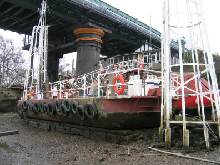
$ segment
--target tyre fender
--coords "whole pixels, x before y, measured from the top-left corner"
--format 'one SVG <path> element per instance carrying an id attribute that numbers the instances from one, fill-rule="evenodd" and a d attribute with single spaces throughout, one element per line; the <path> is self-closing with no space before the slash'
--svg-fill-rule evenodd
<path id="1" fill-rule="evenodd" d="M 56 111 L 55 105 L 51 102 L 49 102 L 48 105 L 48 114 L 51 115 L 55 115 Z"/>
<path id="2" fill-rule="evenodd" d="M 44 102 L 40 102 L 39 105 L 40 103 L 40 112 L 44 112 Z"/>
<path id="3" fill-rule="evenodd" d="M 56 100 L 55 103 L 56 112 L 57 110 L 58 112 L 61 105 L 61 101 L 60 100 Z"/>
<path id="4" fill-rule="evenodd" d="M 24 119 L 24 117 L 22 109 L 21 110 L 22 106 L 21 105 L 17 105 L 17 110 L 19 115 L 21 119 Z"/>
<path id="5" fill-rule="evenodd" d="M 89 102 L 85 104 L 84 107 L 84 111 L 86 115 L 89 119 L 93 119 L 97 117 L 98 113 L 97 110 L 91 102 Z"/>
<path id="6" fill-rule="evenodd" d="M 30 110 L 32 115 L 36 115 L 38 113 L 35 111 L 34 104 L 30 103 L 29 103 L 28 108 L 29 112 Z"/>
<path id="7" fill-rule="evenodd" d="M 47 115 L 48 113 L 48 104 L 44 104 L 44 111 Z"/>
<path id="8" fill-rule="evenodd" d="M 71 112 L 72 110 L 72 100 L 71 99 L 66 99 L 64 102 L 65 107 L 66 106 L 67 111 Z"/>
<path id="9" fill-rule="evenodd" d="M 63 116 L 68 116 L 69 112 L 64 104 L 61 104 L 60 108 L 60 112 L 61 111 Z"/>
<path id="10" fill-rule="evenodd" d="M 84 106 L 83 105 L 79 105 L 77 108 L 77 115 L 79 119 L 83 121 L 84 119 L 85 121 L 86 117 L 84 110 Z"/>
<path id="11" fill-rule="evenodd" d="M 34 104 L 34 111 L 39 112 L 40 112 L 40 104 L 37 100 Z"/>
<path id="12" fill-rule="evenodd" d="M 22 104 L 22 111 L 25 112 L 27 111 L 29 102 L 28 101 L 24 101 Z"/>
<path id="13" fill-rule="evenodd" d="M 77 112 L 78 102 L 77 101 L 73 101 L 72 104 L 72 110 L 73 114 L 76 114 Z"/>
<path id="14" fill-rule="evenodd" d="M 32 111 L 33 107 L 33 104 L 30 102 L 29 101 L 27 110 Z"/>

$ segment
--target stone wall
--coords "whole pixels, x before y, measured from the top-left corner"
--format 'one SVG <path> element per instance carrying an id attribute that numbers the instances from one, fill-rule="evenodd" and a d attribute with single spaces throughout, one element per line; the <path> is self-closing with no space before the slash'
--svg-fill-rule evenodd
<path id="1" fill-rule="evenodd" d="M 16 109 L 17 105 L 17 101 L 20 100 L 23 94 L 23 89 L 19 88 L 1 88 L 0 86 L 0 112 L 15 112 L 17 108 Z"/>

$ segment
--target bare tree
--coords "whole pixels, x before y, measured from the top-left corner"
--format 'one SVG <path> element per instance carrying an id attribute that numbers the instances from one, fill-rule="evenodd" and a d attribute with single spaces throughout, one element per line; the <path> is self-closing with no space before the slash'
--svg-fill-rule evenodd
<path id="1" fill-rule="evenodd" d="M 25 61 L 22 54 L 21 49 L 16 49 L 14 44 L 12 40 L 6 39 L 1 35 L 0 36 L 0 78 L 0 84 L 4 86 L 10 86 L 14 84 L 18 84 L 23 83 L 25 74 L 24 63 Z"/>
<path id="2" fill-rule="evenodd" d="M 68 76 L 66 75 L 71 74 L 70 67 L 69 69 L 70 65 L 63 57 L 61 60 L 60 58 L 59 71 L 58 69 L 59 74 L 63 76 Z"/>

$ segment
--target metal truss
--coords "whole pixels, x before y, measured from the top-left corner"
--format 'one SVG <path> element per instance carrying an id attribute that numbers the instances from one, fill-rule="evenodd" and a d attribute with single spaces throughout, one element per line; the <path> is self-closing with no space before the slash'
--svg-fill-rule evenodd
<path id="1" fill-rule="evenodd" d="M 209 135 L 210 129 L 209 124 L 217 124 L 219 136 L 220 136 L 219 126 L 220 122 L 219 120 L 220 116 L 219 110 L 220 100 L 217 81 L 212 53 L 210 49 L 206 28 L 206 26 L 203 15 L 201 0 L 164 0 L 163 15 L 162 53 L 162 61 L 163 86 L 164 88 L 162 97 L 161 114 L 161 121 L 160 134 L 162 134 L 165 129 L 165 146 L 169 149 L 171 142 L 171 124 L 177 124 L 182 125 L 183 133 L 183 147 L 189 147 L 189 135 L 190 131 L 187 129 L 189 124 L 202 125 L 203 128 L 206 146 L 208 148 L 210 147 L 209 140 Z M 194 121 L 186 118 L 187 103 L 186 98 L 192 97 L 196 98 L 198 116 L 198 120 Z M 177 56 L 179 56 L 179 64 L 172 64 L 171 49 L 170 45 L 173 39 L 178 43 L 179 49 Z M 173 102 L 174 98 L 181 100 L 182 106 L 180 112 L 178 115 L 181 116 L 181 120 L 178 120 L 172 116 L 174 114 L 175 108 Z M 212 107 L 212 116 L 210 120 L 206 116 L 206 101 L 208 100 Z M 204 77 L 206 80 L 207 78 L 208 84 L 204 85 L 202 81 Z M 192 74 L 191 78 L 185 79 L 188 74 Z"/>

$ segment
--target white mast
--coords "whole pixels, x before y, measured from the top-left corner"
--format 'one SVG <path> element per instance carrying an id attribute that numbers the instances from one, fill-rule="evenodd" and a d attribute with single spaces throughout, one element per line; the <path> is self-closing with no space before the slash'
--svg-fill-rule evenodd
<path id="1" fill-rule="evenodd" d="M 47 74 L 47 70 L 48 42 L 48 26 L 46 26 L 46 14 L 47 4 L 45 0 L 41 3 L 40 16 L 38 26 L 34 26 L 32 31 L 31 44 L 30 44 L 28 61 L 29 67 L 27 71 L 26 77 L 27 77 L 24 87 L 24 98 L 26 101 L 28 94 L 29 96 L 28 91 L 30 90 L 34 90 L 34 95 L 36 99 L 37 96 L 39 91 L 42 87 L 42 83 L 46 83 Z"/>
<path id="2" fill-rule="evenodd" d="M 160 132 L 161 134 L 165 124 L 165 146 L 169 149 L 171 142 L 171 124 L 181 124 L 183 129 L 183 147 L 189 147 L 189 132 L 187 129 L 188 123 L 202 124 L 203 126 L 206 147 L 209 148 L 209 134 L 208 130 L 210 122 L 218 124 L 218 131 L 220 134 L 219 128 L 220 120 L 219 122 L 220 117 L 219 110 L 220 100 L 216 75 L 212 54 L 210 50 L 205 23 L 203 15 L 201 0 L 164 0 L 163 36 L 162 41 L 162 56 L 164 59 L 162 70 L 163 74 L 164 90 L 162 98 L 162 103 L 163 103 L 161 115 L 163 115 L 161 123 Z M 186 105 L 185 96 L 186 91 L 192 92 L 186 96 L 196 96 L 199 121 L 190 121 L 186 120 Z M 182 107 L 180 115 L 182 116 L 182 120 L 175 120 L 172 115 L 174 108 L 172 102 L 173 98 L 180 98 L 182 103 Z M 205 107 L 204 98 L 212 101 L 212 121 L 207 121 L 205 114 Z M 203 89 L 202 77 L 205 77 L 208 81 L 208 91 Z M 176 55 L 177 53 L 179 57 L 179 64 L 172 64 L 172 56 Z M 190 79 L 186 79 L 184 75 L 188 74 L 194 74 Z M 194 89 L 190 88 L 188 84 L 194 82 Z M 175 53 L 175 47 L 179 48 Z M 184 57 L 188 55 L 187 59 Z M 172 40 L 176 40 L 176 43 Z"/>

